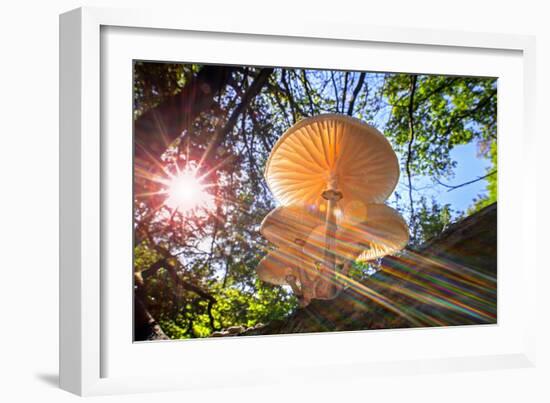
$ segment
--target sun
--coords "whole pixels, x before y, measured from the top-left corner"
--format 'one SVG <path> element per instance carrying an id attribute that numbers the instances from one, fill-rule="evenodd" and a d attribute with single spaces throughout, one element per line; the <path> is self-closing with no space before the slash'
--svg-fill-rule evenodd
<path id="1" fill-rule="evenodd" d="M 209 208 L 212 204 L 212 196 L 206 191 L 206 187 L 196 175 L 191 171 L 184 171 L 175 176 L 173 176 L 167 184 L 168 186 L 166 191 L 167 197 L 165 204 L 172 209 L 176 209 L 182 213 L 193 211 L 195 209 L 201 207 Z"/>

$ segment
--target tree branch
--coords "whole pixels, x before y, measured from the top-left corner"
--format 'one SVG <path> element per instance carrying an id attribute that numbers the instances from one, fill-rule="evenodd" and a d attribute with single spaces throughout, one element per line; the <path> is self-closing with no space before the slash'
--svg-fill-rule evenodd
<path id="1" fill-rule="evenodd" d="M 234 67 L 222 67 L 205 65 L 190 82 L 185 85 L 181 92 L 169 98 L 157 107 L 142 114 L 134 123 L 135 158 L 137 162 L 148 167 L 155 161 L 159 161 L 161 156 L 169 145 L 186 130 L 187 130 L 198 115 L 213 106 L 215 95 L 222 91 L 234 70 Z"/>
<path id="2" fill-rule="evenodd" d="M 453 129 L 454 125 L 459 121 L 466 118 L 470 117 L 481 109 L 488 104 L 493 97 L 497 95 L 497 89 L 490 91 L 488 95 L 484 98 L 478 101 L 476 105 L 470 109 L 466 110 L 461 113 L 457 113 L 456 115 L 452 116 L 450 120 L 446 130 L 445 135 L 449 135 Z"/>
<path id="3" fill-rule="evenodd" d="M 231 114 L 225 125 L 220 130 L 216 130 L 216 132 L 204 153 L 198 166 L 203 166 L 202 162 L 208 160 L 217 149 L 223 140 L 233 129 L 241 113 L 243 113 L 253 99 L 261 90 L 267 81 L 274 69 L 272 68 L 263 68 L 259 73 L 242 97 L 241 101 Z"/>
<path id="4" fill-rule="evenodd" d="M 306 70 L 302 68 L 302 79 L 307 97 L 309 102 L 310 109 L 310 113 L 313 114 L 315 109 L 314 107 L 314 103 L 311 94 L 311 87 L 308 79 L 306 74 Z"/>
<path id="5" fill-rule="evenodd" d="M 416 89 L 417 79 L 417 75 L 411 75 L 410 91 L 409 102 L 408 106 L 409 128 L 409 139 L 407 153 L 406 166 L 406 170 L 408 178 L 408 190 L 409 194 L 411 217 L 411 221 L 413 225 L 412 231 L 415 236 L 414 213 L 414 202 L 412 192 L 412 178 L 410 166 L 412 160 L 412 156 L 413 144 L 415 139 L 414 122 L 414 94 Z"/>
<path id="6" fill-rule="evenodd" d="M 346 102 L 347 93 L 348 87 L 349 73 L 347 70 L 344 75 L 344 85 L 342 99 L 342 112 L 344 112 L 344 110 Z"/>
<path id="7" fill-rule="evenodd" d="M 449 192 L 462 187 L 472 184 L 487 178 L 497 173 L 497 170 L 493 170 L 495 171 L 490 172 L 485 175 L 469 181 L 463 183 L 458 185 L 451 185 L 443 183 L 439 180 L 440 179 L 434 178 L 434 179 L 438 184 L 448 189 L 447 191 Z"/>
<path id="8" fill-rule="evenodd" d="M 338 88 L 335 80 L 334 73 L 335 72 L 331 71 L 331 81 L 333 85 L 335 102 L 336 102 L 336 112 L 338 113 L 340 112 L 339 107 L 339 101 Z"/>
<path id="9" fill-rule="evenodd" d="M 365 72 L 362 72 L 359 77 L 357 84 L 352 94 L 352 96 L 350 100 L 348 108 L 347 115 L 352 116 L 355 103 L 358 95 L 363 85 L 365 80 L 366 74 Z"/>

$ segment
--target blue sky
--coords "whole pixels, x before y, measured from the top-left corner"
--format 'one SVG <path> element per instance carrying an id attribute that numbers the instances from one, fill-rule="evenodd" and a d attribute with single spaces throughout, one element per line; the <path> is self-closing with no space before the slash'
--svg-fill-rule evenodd
<path id="1" fill-rule="evenodd" d="M 447 183 L 453 185 L 464 183 L 472 180 L 484 175 L 486 171 L 490 166 L 490 161 L 485 158 L 479 158 L 477 155 L 477 145 L 472 143 L 458 146 L 451 151 L 452 158 L 458 162 L 455 171 L 455 178 Z M 472 184 L 450 191 L 440 188 L 438 194 L 439 200 L 443 203 L 451 203 L 455 209 L 465 210 L 472 204 L 472 200 L 481 194 L 486 194 L 487 180 L 481 180 Z"/>
<path id="2" fill-rule="evenodd" d="M 441 205 L 446 204 L 450 204 L 451 208 L 456 211 L 465 212 L 473 203 L 474 199 L 486 194 L 487 181 L 484 179 L 451 191 L 443 186 L 433 182 L 430 178 L 417 176 L 413 178 L 413 187 L 420 191 L 414 193 L 415 197 L 425 196 L 429 198 L 434 197 Z M 454 177 L 443 180 L 441 182 L 451 186 L 458 185 L 475 179 L 486 174 L 487 168 L 491 167 L 489 159 L 478 155 L 476 142 L 473 142 L 468 144 L 455 146 L 451 152 L 451 157 L 457 163 L 454 169 Z M 407 193 L 407 179 L 405 172 L 401 172 L 401 176 L 397 190 L 405 197 Z"/>

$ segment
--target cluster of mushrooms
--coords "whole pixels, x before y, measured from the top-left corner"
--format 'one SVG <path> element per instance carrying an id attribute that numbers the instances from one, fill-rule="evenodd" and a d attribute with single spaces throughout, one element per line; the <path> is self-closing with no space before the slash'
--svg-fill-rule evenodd
<path id="1" fill-rule="evenodd" d="M 262 222 L 260 232 L 275 247 L 260 262 L 256 269 L 260 279 L 271 284 L 290 286 L 302 306 L 308 305 L 312 299 L 334 299 L 345 286 L 345 279 L 353 262 L 367 262 L 398 251 L 406 245 L 409 237 L 407 224 L 397 212 L 384 204 L 396 186 L 399 176 L 399 165 L 396 155 L 387 139 L 375 128 L 355 118 L 337 114 L 327 114 L 301 120 L 284 133 L 273 148 L 266 165 L 265 176 L 268 185 L 280 206 L 269 213 Z"/>

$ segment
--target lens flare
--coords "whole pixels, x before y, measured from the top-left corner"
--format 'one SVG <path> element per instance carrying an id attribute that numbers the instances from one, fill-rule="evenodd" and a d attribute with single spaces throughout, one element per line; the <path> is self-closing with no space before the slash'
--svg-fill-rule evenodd
<path id="1" fill-rule="evenodd" d="M 168 183 L 168 187 L 166 191 L 168 196 L 165 203 L 169 208 L 176 209 L 182 213 L 188 212 L 200 207 L 210 208 L 213 203 L 211 195 L 205 191 L 205 187 L 192 171 L 184 171 L 173 177 L 172 177 Z"/>

